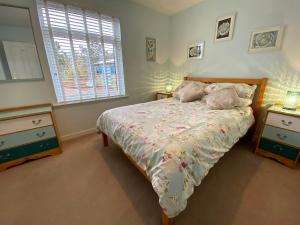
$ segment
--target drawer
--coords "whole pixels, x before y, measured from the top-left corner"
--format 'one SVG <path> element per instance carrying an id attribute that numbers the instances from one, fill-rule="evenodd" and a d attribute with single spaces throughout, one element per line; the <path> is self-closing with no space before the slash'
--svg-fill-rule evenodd
<path id="1" fill-rule="evenodd" d="M 292 160 L 296 160 L 297 157 L 299 153 L 299 150 L 296 148 L 277 143 L 271 140 L 268 140 L 264 138 L 261 138 L 259 145 L 259 148 L 265 151 L 267 151 L 277 155 L 279 155 L 288 159 Z"/>
<path id="2" fill-rule="evenodd" d="M 266 124 L 290 130 L 298 132 L 300 132 L 300 118 L 292 116 L 285 115 L 276 113 L 269 112 L 268 115 L 266 122 Z"/>
<path id="3" fill-rule="evenodd" d="M 47 127 L 37 128 L 36 129 L 28 130 L 11 134 L 0 136 L 0 151 L 18 146 L 23 145 L 30 143 L 37 142 L 43 140 L 49 139 L 56 136 L 55 132 L 54 127 L 50 126 Z"/>
<path id="4" fill-rule="evenodd" d="M 300 147 L 300 133 L 283 129 L 267 125 L 265 125 L 264 130 L 262 136 L 266 138 L 271 139 L 277 142 L 281 142 L 286 144 L 295 146 L 296 147 Z"/>
<path id="5" fill-rule="evenodd" d="M 162 94 L 157 94 L 157 100 L 164 99 L 168 98 L 168 95 Z"/>
<path id="6" fill-rule="evenodd" d="M 56 138 L 52 138 L 50 139 L 41 141 L 22 146 L 17 147 L 1 151 L 0 152 L 0 163 L 2 163 L 22 158 L 45 151 L 58 147 L 58 142 Z"/>
<path id="7" fill-rule="evenodd" d="M 52 119 L 50 114 L 42 114 L 40 115 L 30 116 L 26 117 L 8 120 L 0 121 L 0 135 L 3 135 L 17 132 L 36 128 L 48 126 L 52 125 Z"/>

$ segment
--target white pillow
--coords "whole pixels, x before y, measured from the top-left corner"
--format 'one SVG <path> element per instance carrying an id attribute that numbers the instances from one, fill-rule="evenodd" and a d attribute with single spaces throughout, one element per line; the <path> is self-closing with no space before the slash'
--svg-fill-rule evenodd
<path id="1" fill-rule="evenodd" d="M 176 93 L 177 97 L 179 98 L 181 102 L 190 102 L 195 100 L 200 99 L 205 95 L 204 86 L 202 86 L 194 82 L 193 82 L 186 85 L 182 88 Z"/>
<path id="2" fill-rule="evenodd" d="M 252 101 L 250 99 L 246 99 L 240 98 L 237 94 L 236 90 L 233 88 L 225 88 L 220 90 L 212 92 L 206 96 L 205 95 L 205 100 L 207 105 L 209 109 L 216 110 L 228 109 L 232 109 L 236 107 L 244 107 L 250 105 L 251 105 Z"/>
<path id="3" fill-rule="evenodd" d="M 242 98 L 253 99 L 257 86 L 255 85 L 251 85 L 240 83 L 212 83 L 205 88 L 205 92 L 208 94 L 212 93 L 212 92 L 221 90 L 225 88 L 234 88 L 236 91 L 239 97 Z"/>

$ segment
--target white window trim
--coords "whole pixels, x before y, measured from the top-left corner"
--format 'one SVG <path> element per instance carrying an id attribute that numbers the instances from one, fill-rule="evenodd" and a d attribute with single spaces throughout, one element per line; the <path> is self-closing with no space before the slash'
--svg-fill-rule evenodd
<path id="1" fill-rule="evenodd" d="M 129 95 L 125 94 L 125 95 L 114 96 L 108 97 L 98 98 L 90 99 L 75 101 L 71 101 L 58 103 L 54 103 L 53 106 L 54 107 L 56 108 L 66 106 L 76 105 L 81 104 L 85 104 L 98 102 L 107 101 L 115 100 L 129 98 Z"/>

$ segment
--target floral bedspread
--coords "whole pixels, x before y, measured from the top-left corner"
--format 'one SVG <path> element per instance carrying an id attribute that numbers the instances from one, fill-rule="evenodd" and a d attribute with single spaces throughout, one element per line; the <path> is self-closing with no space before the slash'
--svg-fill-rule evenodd
<path id="1" fill-rule="evenodd" d="M 159 202 L 166 215 L 171 218 L 176 216 L 186 208 L 187 200 L 194 191 L 194 186 L 198 186 L 207 174 L 209 170 L 247 131 L 254 122 L 252 110 L 250 107 L 227 110 L 208 110 L 205 103 L 198 101 L 183 103 L 174 98 L 170 98 L 157 101 L 117 108 L 106 111 L 98 118 L 97 125 L 98 131 L 102 131 L 108 135 L 114 142 L 122 147 L 123 151 L 131 157 L 147 174 L 151 181 L 153 187 L 159 197 Z"/>

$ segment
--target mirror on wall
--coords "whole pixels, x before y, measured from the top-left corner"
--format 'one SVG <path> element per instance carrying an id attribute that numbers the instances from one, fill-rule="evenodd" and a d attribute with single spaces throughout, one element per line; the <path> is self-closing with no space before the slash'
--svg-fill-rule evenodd
<path id="1" fill-rule="evenodd" d="M 0 5 L 0 81 L 13 81 L 36 80 L 43 79 L 43 76 L 37 51 L 31 22 L 29 9 L 20 7 L 4 5 Z"/>

